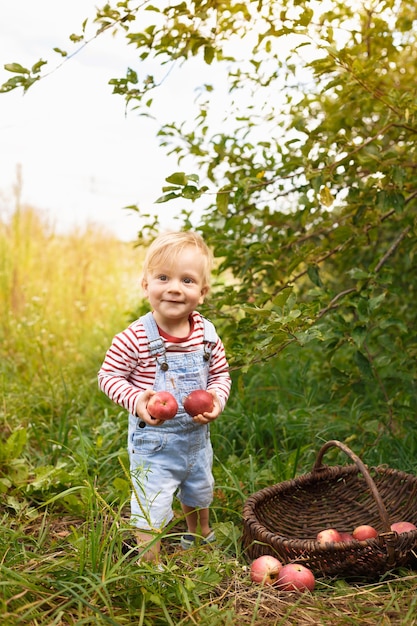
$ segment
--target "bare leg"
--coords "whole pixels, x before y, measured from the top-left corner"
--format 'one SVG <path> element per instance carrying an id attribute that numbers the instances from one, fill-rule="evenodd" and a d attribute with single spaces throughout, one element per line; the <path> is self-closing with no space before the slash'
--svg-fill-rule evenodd
<path id="1" fill-rule="evenodd" d="M 158 562 L 159 558 L 160 550 L 160 541 L 157 541 L 150 546 L 148 550 L 141 554 L 140 560 L 143 560 L 147 562 Z M 135 534 L 138 545 L 139 550 L 145 549 L 148 544 L 153 540 L 153 534 L 142 531 L 136 531 Z"/>
<path id="2" fill-rule="evenodd" d="M 195 534 L 200 526 L 201 536 L 206 537 L 210 534 L 211 530 L 209 523 L 209 508 L 200 509 L 196 509 L 183 504 L 182 505 L 182 509 L 186 517 L 186 521 L 188 530 L 191 534 Z"/>

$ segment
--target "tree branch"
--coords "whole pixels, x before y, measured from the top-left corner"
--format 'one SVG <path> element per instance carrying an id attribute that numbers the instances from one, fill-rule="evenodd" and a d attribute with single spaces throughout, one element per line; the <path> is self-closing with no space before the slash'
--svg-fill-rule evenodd
<path id="1" fill-rule="evenodd" d="M 387 251 L 380 260 L 375 268 L 375 272 L 378 273 L 381 268 L 386 262 L 389 257 L 393 254 L 401 242 L 405 237 L 410 230 L 410 226 L 407 226 L 393 243 Z"/>
<path id="2" fill-rule="evenodd" d="M 344 296 L 357 291 L 357 287 L 353 287 L 345 290 L 336 295 L 329 303 L 326 307 L 320 310 L 316 318 L 316 320 L 317 320 L 324 316 L 328 311 L 337 308 L 339 305 L 336 303 Z"/>

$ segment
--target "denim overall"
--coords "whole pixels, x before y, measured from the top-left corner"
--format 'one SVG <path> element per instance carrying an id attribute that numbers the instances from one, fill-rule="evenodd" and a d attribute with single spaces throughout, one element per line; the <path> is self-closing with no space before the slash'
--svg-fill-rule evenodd
<path id="1" fill-rule="evenodd" d="M 200 350 L 194 352 L 178 354 L 170 354 L 165 351 L 165 342 L 160 336 L 152 312 L 141 318 L 148 338 L 150 352 L 157 362 L 156 377 L 153 388 L 155 391 L 166 390 L 174 395 L 178 403 L 178 413 L 172 420 L 168 420 L 157 426 L 150 426 L 131 414 L 129 416 L 128 446 L 130 461 L 130 469 L 133 488 L 131 502 L 131 520 L 133 525 L 141 529 L 160 529 L 173 518 L 172 501 L 177 490 L 180 501 L 187 506 L 198 508 L 207 508 L 212 502 L 214 480 L 212 474 L 212 463 L 213 455 L 208 425 L 196 424 L 184 410 L 182 402 L 183 398 L 194 389 L 205 389 L 207 385 L 211 350 L 217 339 L 214 327 L 208 320 L 204 319 L 204 342 Z"/>

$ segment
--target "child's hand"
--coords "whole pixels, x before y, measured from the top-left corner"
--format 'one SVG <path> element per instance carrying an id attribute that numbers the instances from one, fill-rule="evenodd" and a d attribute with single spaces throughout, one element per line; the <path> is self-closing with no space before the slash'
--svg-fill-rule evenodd
<path id="1" fill-rule="evenodd" d="M 150 399 L 156 392 L 152 389 L 148 389 L 143 392 L 139 397 L 136 404 L 136 415 L 144 422 L 149 425 L 155 426 L 160 425 L 163 421 L 152 417 L 149 413 L 147 409 L 147 405 Z"/>
<path id="2" fill-rule="evenodd" d="M 210 412 L 204 412 L 203 414 L 199 414 L 193 417 L 193 421 L 200 424 L 205 424 L 209 423 L 214 420 L 220 415 L 221 411 L 221 405 L 216 393 L 212 390 L 208 389 L 207 391 L 212 395 L 213 399 L 213 410 Z"/>

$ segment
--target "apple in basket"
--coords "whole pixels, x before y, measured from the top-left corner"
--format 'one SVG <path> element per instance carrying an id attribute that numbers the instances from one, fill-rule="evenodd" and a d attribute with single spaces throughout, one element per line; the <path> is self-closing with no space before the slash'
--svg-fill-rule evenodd
<path id="1" fill-rule="evenodd" d="M 351 533 L 342 531 L 342 532 L 339 533 L 341 538 L 340 541 L 345 543 L 349 543 L 353 541 L 354 541 L 353 535 Z"/>
<path id="2" fill-rule="evenodd" d="M 378 531 L 370 525 L 360 525 L 355 528 L 352 533 L 354 539 L 361 541 L 376 537 L 378 535 Z"/>
<path id="3" fill-rule="evenodd" d="M 309 591 L 313 591 L 315 586 L 315 576 L 311 570 L 302 564 L 290 563 L 289 564 L 283 565 L 278 574 L 277 587 L 279 590 L 286 591 L 297 591 L 302 592 Z"/>
<path id="4" fill-rule="evenodd" d="M 332 528 L 328 528 L 321 531 L 317 534 L 317 541 L 321 544 L 340 542 L 342 540 L 340 533 L 336 529 Z"/>
<path id="5" fill-rule="evenodd" d="M 400 534 L 405 532 L 409 532 L 415 530 L 417 530 L 417 528 L 413 523 L 405 521 L 399 521 L 401 522 L 396 522 L 391 525 L 391 530 L 396 532 Z"/>
<path id="6" fill-rule="evenodd" d="M 279 572 L 282 568 L 282 564 L 278 559 L 271 555 L 262 555 L 254 560 L 251 564 L 250 571 L 251 581 L 267 585 L 272 585 L 276 584 Z"/>
<path id="7" fill-rule="evenodd" d="M 163 420 L 168 420 L 174 418 L 178 410 L 178 405 L 177 401 L 173 395 L 166 391 L 160 391 L 152 395 L 148 402 L 147 407 L 148 412 L 154 419 Z"/>

